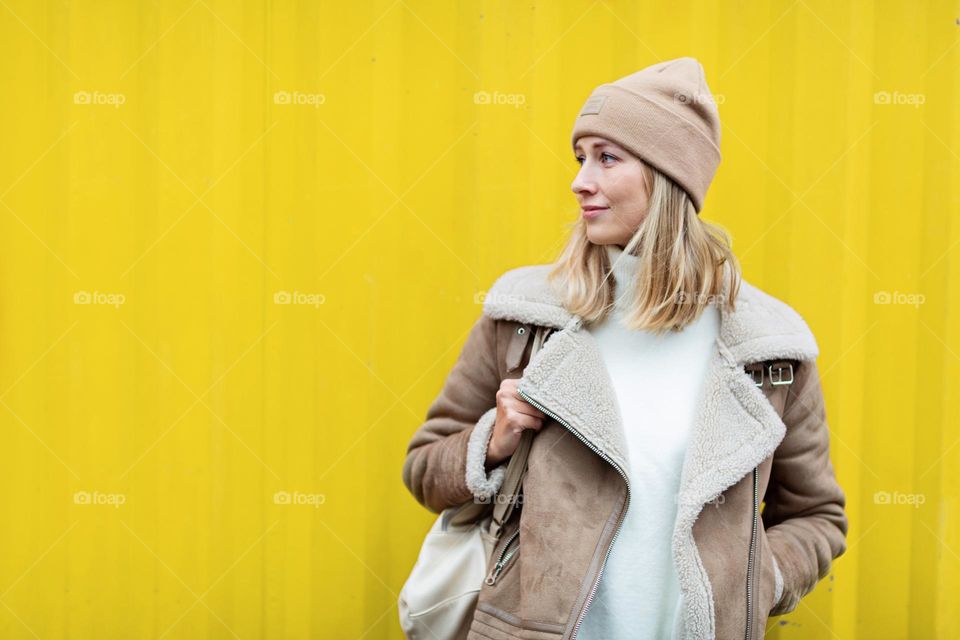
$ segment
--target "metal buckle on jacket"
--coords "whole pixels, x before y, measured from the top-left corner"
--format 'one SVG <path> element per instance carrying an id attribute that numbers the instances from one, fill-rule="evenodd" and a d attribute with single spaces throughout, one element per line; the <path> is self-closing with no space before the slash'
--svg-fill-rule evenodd
<path id="1" fill-rule="evenodd" d="M 751 376 L 754 382 L 757 387 L 762 387 L 764 374 L 762 364 L 756 364 L 754 365 L 748 365 L 745 369 Z"/>
<path id="2" fill-rule="evenodd" d="M 792 363 L 779 363 L 769 365 L 768 370 L 768 374 L 772 385 L 776 386 L 783 385 L 788 385 L 794 382 L 794 373 Z M 789 371 L 789 379 L 786 380 L 783 373 Z"/>

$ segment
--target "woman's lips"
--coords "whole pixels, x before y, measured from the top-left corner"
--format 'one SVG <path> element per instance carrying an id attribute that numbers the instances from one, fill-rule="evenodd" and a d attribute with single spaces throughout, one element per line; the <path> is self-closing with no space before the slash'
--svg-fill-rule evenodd
<path id="1" fill-rule="evenodd" d="M 605 207 L 601 208 L 582 209 L 582 214 L 583 218 L 588 220 L 596 218 L 604 212 L 609 209 Z"/>

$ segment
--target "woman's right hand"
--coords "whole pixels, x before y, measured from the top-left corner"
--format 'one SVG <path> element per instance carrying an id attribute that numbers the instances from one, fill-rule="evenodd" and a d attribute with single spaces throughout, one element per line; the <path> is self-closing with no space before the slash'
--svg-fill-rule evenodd
<path id="1" fill-rule="evenodd" d="M 519 379 L 505 379 L 501 383 L 496 395 L 497 409 L 493 433 L 488 444 L 486 465 L 488 470 L 512 455 L 518 448 L 523 429 L 533 429 L 538 432 L 543 424 L 546 415 L 523 399 L 518 393 Z"/>

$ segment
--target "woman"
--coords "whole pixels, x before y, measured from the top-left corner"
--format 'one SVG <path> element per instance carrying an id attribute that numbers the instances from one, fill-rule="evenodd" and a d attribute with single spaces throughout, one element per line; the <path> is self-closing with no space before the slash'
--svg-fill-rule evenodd
<path id="1" fill-rule="evenodd" d="M 724 232 L 697 217 L 720 160 L 720 119 L 698 61 L 688 57 L 660 63 L 594 90 L 576 119 L 572 140 L 580 169 L 572 185 L 582 212 L 557 263 L 521 267 L 502 274 L 484 300 L 484 308 L 442 390 L 410 442 L 403 471 L 404 484 L 430 511 L 492 499 L 524 429 L 535 429 L 520 508 L 512 512 L 491 558 L 468 635 L 471 639 L 762 638 L 768 616 L 791 612 L 845 550 L 845 496 L 837 484 L 829 454 L 829 436 L 816 362 L 818 346 L 806 323 L 792 308 L 744 281 Z M 532 343 L 543 331 L 550 335 L 531 360 Z"/>

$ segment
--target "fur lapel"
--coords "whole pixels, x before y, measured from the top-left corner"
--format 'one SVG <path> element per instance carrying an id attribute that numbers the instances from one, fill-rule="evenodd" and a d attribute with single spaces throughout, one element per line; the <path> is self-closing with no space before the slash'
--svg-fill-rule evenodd
<path id="1" fill-rule="evenodd" d="M 719 335 L 707 374 L 702 401 L 681 474 L 677 517 L 673 534 L 673 550 L 684 602 L 680 625 L 681 637 L 715 638 L 713 602 L 710 583 L 693 539 L 692 527 L 704 504 L 714 499 L 773 453 L 786 431 L 781 418 L 742 367 L 747 363 L 775 359 L 816 359 L 819 350 L 813 335 L 800 315 L 789 306 L 742 280 L 734 312 L 722 312 Z M 625 437 L 613 387 L 594 337 L 582 328 L 582 318 L 567 312 L 545 277 L 552 265 L 535 265 L 510 270 L 498 279 L 484 300 L 484 315 L 556 329 L 525 369 L 519 388 L 522 393 L 562 419 L 602 456 L 617 465 L 629 483 L 629 463 Z"/>
<path id="2" fill-rule="evenodd" d="M 818 346 L 806 323 L 798 313 L 786 304 L 742 279 L 735 312 L 721 314 L 721 339 L 736 362 L 742 364 L 773 358 L 809 359 L 818 356 Z M 577 318 L 563 307 L 557 293 L 546 280 L 551 264 L 520 267 L 506 272 L 498 279 L 484 298 L 483 309 L 485 316 L 562 329 Z"/>

